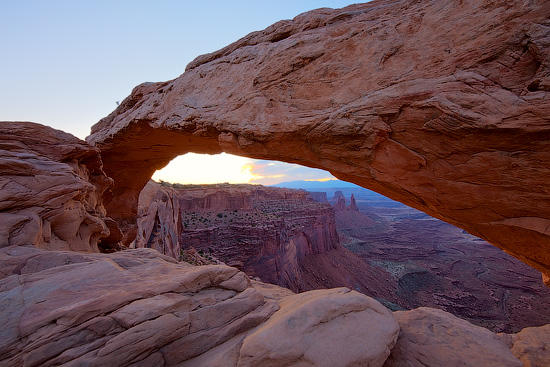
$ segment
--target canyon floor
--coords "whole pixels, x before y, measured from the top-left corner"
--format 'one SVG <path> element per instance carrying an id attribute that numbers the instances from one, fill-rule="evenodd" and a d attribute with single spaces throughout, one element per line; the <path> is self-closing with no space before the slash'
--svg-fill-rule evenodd
<path id="1" fill-rule="evenodd" d="M 550 299 L 550 290 L 542 283 L 538 272 L 490 244 L 460 229 L 371 191 L 344 182 L 341 187 L 312 188 L 310 184 L 297 182 L 283 189 L 251 185 L 199 185 L 176 190 L 181 212 L 181 233 L 178 239 L 183 248 L 193 247 L 206 257 L 212 256 L 262 281 L 286 287 L 296 292 L 344 286 L 374 297 L 392 310 L 409 310 L 419 307 L 439 308 L 495 332 L 516 332 L 526 327 L 550 324 L 550 312 L 546 309 Z M 306 198 L 304 189 L 320 203 Z M 356 204 L 349 205 L 352 193 Z M 291 189 L 302 185 L 302 190 Z"/>
<path id="2" fill-rule="evenodd" d="M 391 274 L 396 290 L 397 305 L 405 309 L 427 306 L 442 309 L 471 322 L 498 332 L 514 332 L 526 326 L 539 326 L 550 322 L 550 313 L 547 306 L 550 301 L 550 289 L 542 284 L 539 273 L 523 263 L 490 244 L 471 235 L 460 229 L 383 196 L 361 188 L 336 188 L 327 190 L 328 195 L 340 189 L 347 198 L 353 193 L 360 212 L 336 211 L 337 227 L 341 242 L 346 248 L 359 255 L 370 265 L 382 268 Z"/>

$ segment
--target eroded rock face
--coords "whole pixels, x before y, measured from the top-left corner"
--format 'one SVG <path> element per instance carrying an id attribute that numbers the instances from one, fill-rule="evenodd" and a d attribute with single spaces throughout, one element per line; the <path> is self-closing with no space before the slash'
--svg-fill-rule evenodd
<path id="1" fill-rule="evenodd" d="M 134 363 L 145 366 L 172 365 L 201 354 L 264 321 L 278 308 L 275 302 L 265 300 L 259 292 L 249 287 L 248 278 L 236 269 L 223 266 L 192 267 L 150 249 L 129 250 L 112 254 L 82 254 L 71 252 L 44 251 L 31 247 L 11 247 L 0 250 L 1 261 L 9 265 L 3 267 L 4 277 L 0 282 L 3 325 L 0 352 L 2 365 L 48 366 L 53 365 L 109 365 L 126 366 Z"/>
<path id="2" fill-rule="evenodd" d="M 497 335 L 484 328 L 476 326 L 441 310 L 423 307 L 414 310 L 393 312 L 395 317 L 399 323 L 400 330 L 397 342 L 384 366 L 385 367 L 428 367 L 451 366 L 477 367 L 482 366 L 501 366 L 520 367 L 524 365 L 512 353 L 507 344 L 500 339 Z"/>
<path id="3" fill-rule="evenodd" d="M 162 186 L 154 181 L 149 181 L 140 194 L 139 199 L 137 226 L 137 233 L 135 242 L 130 246 L 136 248 L 152 248 L 175 259 L 179 259 L 181 246 L 179 241 L 182 229 L 179 201 L 177 191 L 169 187 Z M 127 233 L 126 237 L 132 234 Z"/>
<path id="4" fill-rule="evenodd" d="M 28 122 L 0 122 L 0 247 L 12 245 L 34 245 L 41 248 L 93 252 L 98 252 L 98 243 L 110 233 L 108 226 L 103 200 L 105 192 L 113 182 L 102 171 L 102 164 L 98 149 L 71 135 L 42 125 Z"/>
<path id="5" fill-rule="evenodd" d="M 115 179 L 114 197 L 107 210 L 126 230 L 135 225 L 138 194 L 155 170 L 165 166 L 173 157 L 187 152 L 208 153 L 225 152 L 257 158 L 278 160 L 326 169 L 335 176 L 373 190 L 467 230 L 501 248 L 544 273 L 550 279 L 550 217 L 548 178 L 550 174 L 550 96 L 550 7 L 546 0 L 524 1 L 438 0 L 422 1 L 374 1 L 337 10 L 327 9 L 315 10 L 255 32 L 214 53 L 197 57 L 180 77 L 169 82 L 140 84 L 115 112 L 95 125 L 88 141 L 101 149 L 107 174 Z"/>
<path id="6" fill-rule="evenodd" d="M 259 278 L 263 281 L 289 288 L 296 292 L 322 288 L 347 287 L 360 291 L 370 296 L 394 301 L 394 287 L 385 271 L 369 265 L 357 256 L 341 246 L 336 228 L 335 213 L 328 203 L 321 204 L 314 201 L 307 191 L 255 185 L 232 185 L 228 184 L 202 185 L 160 184 L 150 181 L 140 195 L 137 232 L 135 247 L 139 248 L 148 247 L 179 260 L 181 249 L 185 257 L 196 258 L 198 250 L 206 258 L 191 263 L 207 263 L 209 257 L 238 268 L 250 276 Z"/>
<path id="7" fill-rule="evenodd" d="M 95 365 L 138 366 L 281 366 L 288 361 L 296 361 L 294 365 L 335 366 L 329 359 L 339 357 L 339 366 L 349 366 L 371 360 L 373 366 L 381 366 L 398 334 L 398 326 L 391 313 L 377 302 L 356 292 L 344 289 L 309 292 L 294 296 L 274 286 L 252 286 L 246 275 L 231 267 L 216 265 L 195 267 L 175 260 L 152 249 L 137 249 L 108 254 L 91 254 L 42 250 L 32 246 L 9 246 L 0 249 L 0 302 L 2 327 L 0 331 L 0 366 L 72 366 Z M 348 345 L 354 345 L 353 352 L 341 354 Z"/>
<path id="8" fill-rule="evenodd" d="M 523 329 L 521 332 L 511 335 L 512 353 L 523 363 L 524 367 L 544 367 L 550 365 L 550 324 L 540 327 L 531 327 Z"/>

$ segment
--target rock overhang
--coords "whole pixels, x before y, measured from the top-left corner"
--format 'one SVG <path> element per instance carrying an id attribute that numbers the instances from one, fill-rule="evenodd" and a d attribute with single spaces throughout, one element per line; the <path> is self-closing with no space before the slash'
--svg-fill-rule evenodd
<path id="1" fill-rule="evenodd" d="M 175 157 L 186 152 L 211 153 L 225 152 L 255 158 L 279 160 L 327 170 L 338 178 L 361 185 L 458 226 L 494 244 L 542 272 L 547 282 L 550 271 L 550 217 L 547 180 L 550 175 L 550 128 L 549 77 L 550 9 L 545 1 L 533 1 L 527 8 L 522 1 L 484 3 L 479 1 L 456 2 L 450 1 L 377 1 L 334 10 L 322 9 L 302 14 L 291 21 L 279 22 L 263 31 L 253 33 L 219 51 L 196 58 L 179 78 L 167 82 L 141 84 L 113 113 L 94 126 L 88 141 L 101 150 L 106 173 L 115 180 L 114 198 L 106 208 L 128 234 L 134 224 L 137 196 L 152 174 Z"/>

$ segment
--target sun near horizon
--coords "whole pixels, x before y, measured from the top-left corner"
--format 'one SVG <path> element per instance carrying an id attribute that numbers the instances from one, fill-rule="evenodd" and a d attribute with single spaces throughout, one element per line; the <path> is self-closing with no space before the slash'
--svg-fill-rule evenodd
<path id="1" fill-rule="evenodd" d="M 283 162 L 258 160 L 224 153 L 213 155 L 189 153 L 175 158 L 164 168 L 155 172 L 151 179 L 173 183 L 188 184 L 208 184 L 225 183 L 238 184 L 247 183 L 251 184 L 274 185 L 282 182 L 302 180 L 307 181 L 327 181 L 336 179 L 328 172 L 321 170 Z"/>

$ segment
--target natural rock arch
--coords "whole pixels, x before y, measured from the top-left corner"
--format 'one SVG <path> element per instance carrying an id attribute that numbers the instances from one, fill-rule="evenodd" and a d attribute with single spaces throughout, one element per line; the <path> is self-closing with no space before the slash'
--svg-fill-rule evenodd
<path id="1" fill-rule="evenodd" d="M 116 181 L 107 211 L 124 228 L 126 242 L 131 241 L 138 193 L 154 172 L 185 152 L 208 153 L 226 152 L 255 158 L 278 160 L 328 170 L 335 176 L 373 190 L 460 227 L 487 240 L 542 272 L 549 285 L 550 265 L 550 163 L 550 1 L 521 1 L 440 1 L 387 0 L 355 5 L 339 10 L 321 9 L 305 13 L 290 21 L 279 22 L 260 32 L 255 32 L 217 52 L 196 58 L 179 78 L 167 82 L 142 84 L 110 115 L 94 126 L 88 141 L 101 149 L 105 172 Z"/>

